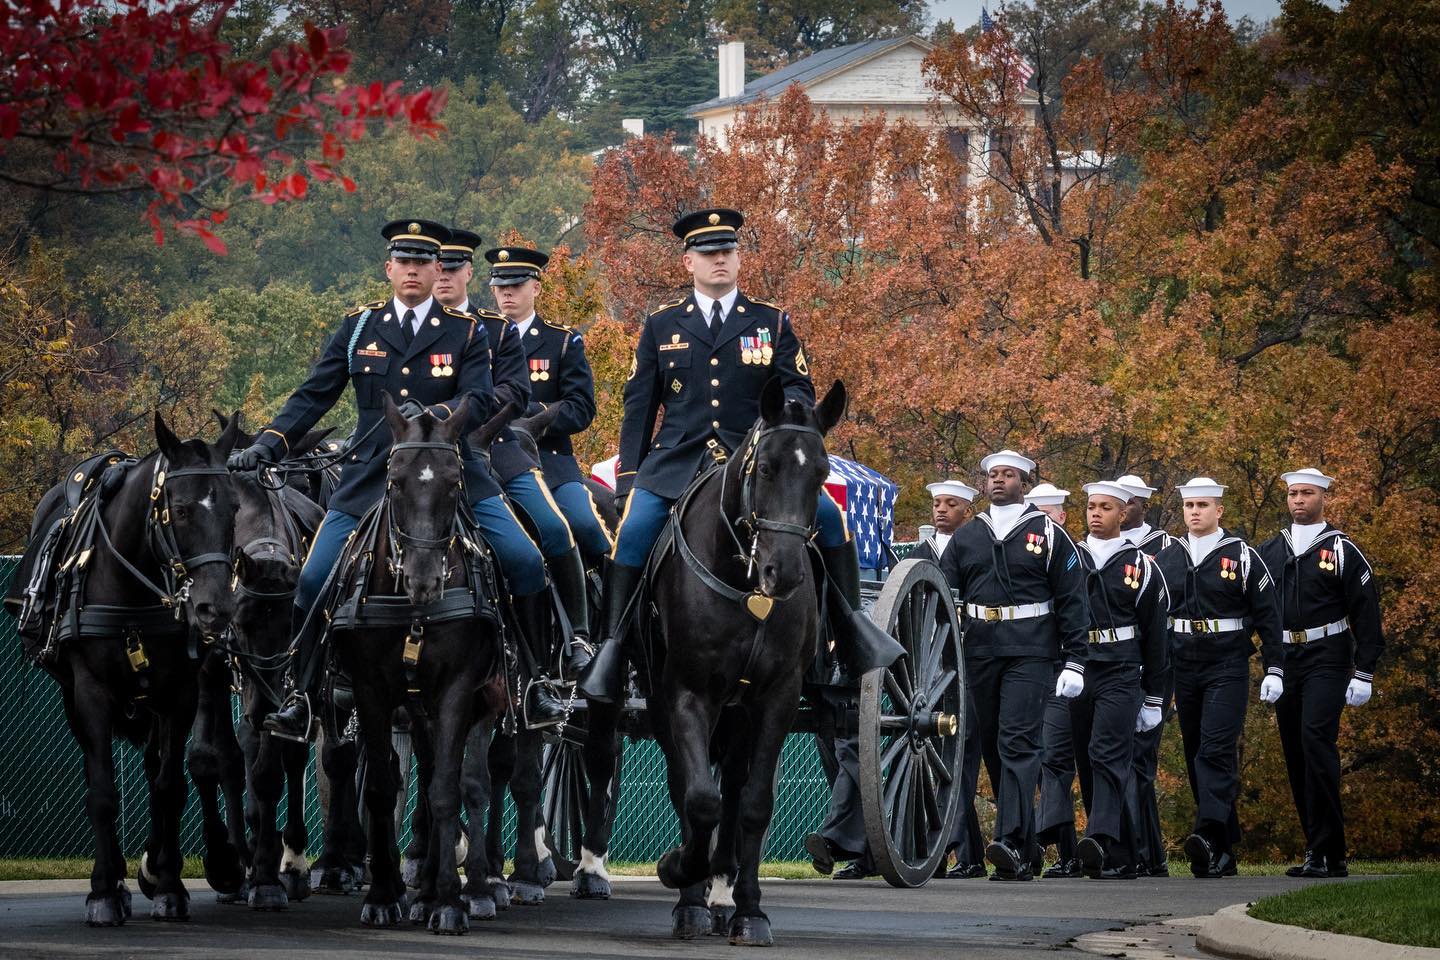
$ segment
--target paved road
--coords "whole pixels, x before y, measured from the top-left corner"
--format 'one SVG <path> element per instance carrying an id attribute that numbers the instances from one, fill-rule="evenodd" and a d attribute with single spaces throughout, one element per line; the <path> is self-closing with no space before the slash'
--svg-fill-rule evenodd
<path id="1" fill-rule="evenodd" d="M 652 879 L 617 878 L 615 898 L 607 902 L 579 902 L 568 897 L 568 884 L 556 883 L 546 904 L 537 908 L 512 907 L 492 922 L 476 923 L 467 937 L 441 938 L 414 926 L 379 932 L 358 927 L 359 897 L 313 897 L 281 914 L 257 914 L 243 907 L 217 905 L 204 885 L 193 887 L 192 920 L 183 924 L 161 924 L 148 920 L 148 901 L 135 894 L 136 919 L 121 929 L 91 930 L 82 923 L 86 883 L 0 884 L 0 957 L 184 957 L 264 960 L 326 955 L 359 958 L 508 957 L 552 960 L 556 957 L 633 957 L 734 958 L 736 950 L 719 938 L 683 943 L 668 939 L 671 894 Z M 877 882 L 763 880 L 764 904 L 774 926 L 777 946 L 766 957 L 845 958 L 1015 958 L 1074 948 L 1073 940 L 1089 933 L 1206 914 L 1227 905 L 1294 888 L 1303 882 L 1278 878 L 1238 878 L 1199 882 L 1186 877 L 1110 884 L 1093 881 L 1040 881 L 1019 885 L 980 881 L 936 881 L 919 890 L 900 891 Z M 1183 939 L 1175 952 L 1188 955 Z"/>

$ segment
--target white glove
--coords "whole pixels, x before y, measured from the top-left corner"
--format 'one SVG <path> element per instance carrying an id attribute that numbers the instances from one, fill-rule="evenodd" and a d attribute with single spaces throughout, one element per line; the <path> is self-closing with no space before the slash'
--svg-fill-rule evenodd
<path id="1" fill-rule="evenodd" d="M 1161 723 L 1163 717 L 1162 708 L 1147 705 L 1142 707 L 1137 718 L 1135 729 L 1136 733 L 1143 733 L 1152 730 Z"/>
<path id="2" fill-rule="evenodd" d="M 1082 674 L 1066 667 L 1058 676 L 1055 691 L 1055 696 L 1063 698 L 1073 698 L 1080 695 L 1084 687 L 1084 682 Z"/>
<path id="3" fill-rule="evenodd" d="M 1365 705 L 1370 699 L 1372 695 L 1372 683 L 1356 678 L 1352 678 L 1347 687 L 1345 701 L 1348 706 L 1357 707 Z"/>
<path id="4" fill-rule="evenodd" d="M 1263 679 L 1260 687 L 1259 700 L 1267 704 L 1273 704 L 1283 695 L 1283 682 L 1280 676 L 1268 673 Z"/>

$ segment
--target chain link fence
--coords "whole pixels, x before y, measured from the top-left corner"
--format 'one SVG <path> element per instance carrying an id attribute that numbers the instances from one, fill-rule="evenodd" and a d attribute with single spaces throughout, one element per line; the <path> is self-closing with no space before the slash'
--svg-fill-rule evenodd
<path id="1" fill-rule="evenodd" d="M 6 748 L 0 755 L 0 859 L 91 858 L 94 844 L 86 811 L 82 757 L 67 727 L 59 687 L 49 675 L 24 660 L 14 618 L 0 613 L 0 741 Z M 621 791 L 611 853 L 612 861 L 653 861 L 679 840 L 678 824 L 667 794 L 664 757 L 654 741 L 626 739 L 621 774 Z M 812 734 L 791 735 L 784 749 L 772 825 L 765 856 L 773 860 L 804 860 L 803 837 L 823 821 L 830 793 Z M 149 809 L 142 750 L 118 740 L 113 745 L 120 799 L 118 829 L 126 856 L 139 855 L 149 831 Z M 306 775 L 306 818 L 314 854 L 319 852 L 323 828 L 313 753 Z M 199 802 L 192 790 L 183 819 L 182 846 L 187 854 L 199 854 L 203 848 Z M 18 557 L 0 557 L 0 588 L 5 588 L 18 565 Z M 514 812 L 508 801 L 505 828 L 507 849 L 514 839 Z M 411 776 L 406 809 L 413 812 L 416 788 Z M 409 841 L 408 815 L 399 840 L 402 846 Z"/>

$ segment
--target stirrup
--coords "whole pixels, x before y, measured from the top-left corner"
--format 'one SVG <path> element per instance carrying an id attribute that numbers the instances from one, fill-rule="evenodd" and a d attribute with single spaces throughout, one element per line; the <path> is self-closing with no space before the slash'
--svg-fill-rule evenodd
<path id="1" fill-rule="evenodd" d="M 315 724 L 317 718 L 311 704 L 309 692 L 293 690 L 287 700 L 293 699 L 298 703 L 303 703 L 306 717 L 305 732 L 302 736 L 297 736 L 285 730 L 277 729 L 278 724 L 272 724 L 268 716 L 262 723 L 263 731 L 273 737 L 299 743 L 308 743 L 313 739 Z M 276 713 L 282 713 L 287 705 L 283 704 Z"/>

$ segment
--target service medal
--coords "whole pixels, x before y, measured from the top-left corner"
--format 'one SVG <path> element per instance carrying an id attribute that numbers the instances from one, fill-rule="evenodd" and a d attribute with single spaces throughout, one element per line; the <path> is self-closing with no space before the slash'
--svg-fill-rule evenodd
<path id="1" fill-rule="evenodd" d="M 431 371 L 432 376 L 437 378 L 443 376 L 443 367 L 436 365 L 437 366 L 432 366 Z"/>
<path id="2" fill-rule="evenodd" d="M 751 350 L 747 348 L 743 348 L 741 354 L 742 358 L 742 362 L 748 365 L 753 363 L 753 355 Z"/>
<path id="3" fill-rule="evenodd" d="M 442 372 L 444 376 L 452 376 L 454 372 L 453 367 L 448 364 L 443 367 Z"/>
<path id="4" fill-rule="evenodd" d="M 773 348 L 767 343 L 762 348 L 763 362 L 767 364 L 771 363 L 773 356 Z"/>

